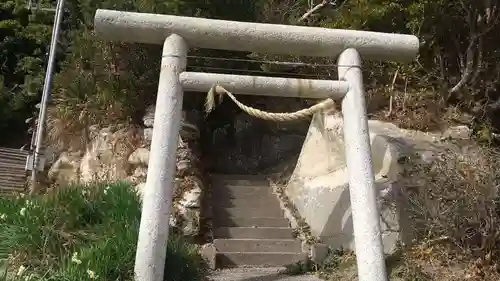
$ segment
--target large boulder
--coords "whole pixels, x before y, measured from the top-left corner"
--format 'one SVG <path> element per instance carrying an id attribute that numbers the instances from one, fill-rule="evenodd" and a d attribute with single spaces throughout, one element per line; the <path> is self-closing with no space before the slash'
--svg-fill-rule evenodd
<path id="1" fill-rule="evenodd" d="M 149 161 L 149 156 L 150 152 L 148 148 L 142 147 L 138 147 L 128 158 L 128 162 L 133 165 L 143 166 L 147 166 Z"/>
<path id="2" fill-rule="evenodd" d="M 51 167 L 48 174 L 51 181 L 54 185 L 63 186 L 73 183 L 87 183 L 95 181 L 111 181 L 126 180 L 132 183 L 141 199 L 147 186 L 146 182 L 154 123 L 155 105 L 148 107 L 143 118 L 143 128 L 137 128 L 125 125 L 119 125 L 102 128 L 95 125 L 88 127 L 88 141 L 83 145 L 84 149 L 71 147 L 61 154 Z M 203 194 L 205 190 L 200 158 L 199 143 L 200 133 L 199 129 L 200 113 L 194 110 L 189 111 L 183 111 L 176 161 L 176 174 L 173 194 L 172 215 L 170 219 L 170 224 L 179 229 L 186 235 L 195 236 L 200 233 L 201 203 Z"/>
<path id="3" fill-rule="evenodd" d="M 139 143 L 139 138 L 138 131 L 133 128 L 126 128 L 115 131 L 110 126 L 99 131 L 97 135 L 87 148 L 84 155 L 81 160 L 80 171 L 80 181 L 85 182 L 100 181 L 104 180 L 109 181 L 115 181 L 125 179 L 130 172 L 130 167 L 128 159 L 130 155 L 137 147 Z"/>
<path id="4" fill-rule="evenodd" d="M 57 160 L 53 163 L 48 172 L 48 178 L 51 183 L 61 186 L 67 185 L 75 182 L 79 182 L 80 167 L 81 159 L 81 152 L 64 152 L 59 155 Z"/>
<path id="5" fill-rule="evenodd" d="M 172 214 L 170 220 L 170 225 L 178 229 L 187 236 L 196 236 L 200 233 L 201 208 L 202 196 L 205 191 L 200 159 L 199 142 L 200 133 L 198 128 L 199 116 L 198 112 L 194 111 L 183 112 L 176 158 L 176 173 L 173 194 Z M 128 156 L 128 160 L 132 173 L 129 174 L 127 179 L 135 185 L 137 191 L 142 199 L 146 186 L 147 169 L 150 155 L 150 145 L 152 138 L 154 118 L 154 107 L 150 107 L 143 119 L 145 128 L 143 131 L 143 145 L 137 148 Z"/>
<path id="6" fill-rule="evenodd" d="M 354 241 L 345 150 L 344 151 L 343 122 L 341 116 L 323 113 L 315 115 L 311 123 L 297 163 L 293 172 L 284 189 L 285 193 L 308 224 L 313 235 L 320 238 L 322 242 L 334 248 L 349 248 L 353 249 Z M 435 134 L 401 129 L 393 124 L 379 121 L 371 120 L 369 124 L 373 166 L 381 216 L 380 221 L 383 233 L 383 240 L 385 251 L 389 253 L 395 250 L 400 240 L 406 242 L 413 238 L 409 218 L 405 212 L 405 203 L 401 196 L 401 184 L 411 182 L 419 179 L 405 179 L 404 173 L 406 165 L 414 166 L 432 163 L 444 150 L 457 148 L 447 139 L 454 138 L 467 138 L 470 133 L 467 128 L 462 127 L 449 130 L 443 134 Z"/>
<path id="7" fill-rule="evenodd" d="M 144 126 L 148 128 L 152 128 L 154 123 L 155 107 L 155 105 L 150 105 L 152 106 L 147 107 L 145 115 L 143 117 L 143 122 Z"/>

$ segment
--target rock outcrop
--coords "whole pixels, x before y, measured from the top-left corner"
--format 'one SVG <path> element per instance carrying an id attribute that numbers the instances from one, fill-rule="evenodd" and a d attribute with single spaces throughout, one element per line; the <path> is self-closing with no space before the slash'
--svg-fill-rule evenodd
<path id="1" fill-rule="evenodd" d="M 65 186 L 72 183 L 89 183 L 95 181 L 110 181 L 125 180 L 132 183 L 141 196 L 144 189 L 147 175 L 154 118 L 154 107 L 149 107 L 143 119 L 144 127 L 112 126 L 101 128 L 94 126 L 90 128 L 90 141 L 84 151 L 73 152 L 69 150 L 61 153 L 48 172 L 49 179 L 54 186 Z M 200 230 L 200 218 L 201 198 L 204 192 L 203 170 L 201 166 L 199 146 L 200 133 L 198 129 L 199 116 L 196 112 L 183 112 L 183 117 L 177 154 L 177 171 L 173 194 L 174 200 L 170 224 L 174 227 L 179 228 L 185 235 L 194 236 L 198 235 Z"/>
<path id="2" fill-rule="evenodd" d="M 341 115 L 330 115 L 322 113 L 315 116 L 312 121 L 295 168 L 283 189 L 287 196 L 310 227 L 311 233 L 325 243 L 334 248 L 353 248 L 354 242 L 347 170 L 344 151 L 343 124 Z M 469 138 L 470 132 L 467 127 L 455 127 L 443 133 L 435 134 L 401 129 L 390 123 L 372 120 L 369 123 L 373 165 L 381 215 L 381 223 L 383 234 L 383 241 L 386 252 L 393 252 L 401 240 L 408 241 L 413 237 L 410 219 L 405 212 L 406 203 L 401 193 L 405 185 L 415 184 L 420 179 L 406 178 L 404 172 L 407 167 L 422 167 L 432 164 L 439 155 L 449 150 L 460 151 L 459 147 L 452 140 Z"/>

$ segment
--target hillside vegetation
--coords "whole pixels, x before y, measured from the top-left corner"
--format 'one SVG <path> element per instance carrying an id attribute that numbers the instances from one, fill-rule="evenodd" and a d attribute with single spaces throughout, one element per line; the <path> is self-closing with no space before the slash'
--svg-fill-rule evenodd
<path id="1" fill-rule="evenodd" d="M 94 185 L 68 187 L 56 193 L 39 197 L 0 198 L 0 280 L 10 281 L 19 280 L 45 281 L 104 280 L 133 280 L 133 271 L 140 218 L 140 206 L 138 196 L 129 184 L 121 183 L 109 184 L 102 183 Z M 175 233 L 171 232 L 167 252 L 165 281 L 202 281 L 204 276 L 203 265 L 196 246 L 185 240 Z"/>
<path id="2" fill-rule="evenodd" d="M 474 126 L 482 140 L 491 142 L 493 129 L 499 127 L 499 119 L 494 117 L 500 105 L 498 87 L 500 71 L 498 62 L 500 54 L 497 50 L 499 12 L 498 1 L 448 0 L 431 1 L 425 0 L 356 0 L 332 1 L 318 12 L 300 21 L 301 16 L 316 3 L 310 0 L 208 1 L 127 1 L 92 1 L 78 0 L 67 4 L 58 60 L 58 65 L 50 114 L 51 135 L 55 138 L 68 131 L 79 132 L 89 124 L 135 123 L 155 96 L 161 46 L 150 46 L 104 42 L 95 38 L 92 32 L 92 18 L 97 8 L 160 13 L 247 21 L 292 24 L 415 34 L 421 39 L 420 55 L 412 64 L 370 62 L 365 64 L 366 86 L 371 96 L 370 111 L 378 118 L 392 120 L 404 127 L 425 130 L 436 130 L 451 123 L 464 123 Z M 52 18 L 52 13 L 36 11 L 30 13 L 21 1 L 5 1 L 0 4 L 0 62 L 2 87 L 0 87 L 0 131 L 3 135 L 0 145 L 14 142 L 27 141 L 25 119 L 33 116 L 34 105 L 40 98 Z M 249 69 L 279 70 L 296 74 L 312 74 L 324 78 L 336 75 L 334 70 L 322 68 L 280 69 L 276 66 L 252 64 L 239 62 L 226 63 L 193 59 L 188 65 Z M 289 60 L 325 63 L 324 59 L 303 58 L 254 54 L 255 58 Z M 193 54 L 209 56 L 244 57 L 248 55 L 232 52 L 193 50 Z M 392 95 L 392 111 L 388 112 L 390 95 Z"/>

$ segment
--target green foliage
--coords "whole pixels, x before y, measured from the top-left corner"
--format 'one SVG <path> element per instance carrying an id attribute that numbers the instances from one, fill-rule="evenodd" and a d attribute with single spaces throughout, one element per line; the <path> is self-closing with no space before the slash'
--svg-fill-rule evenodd
<path id="1" fill-rule="evenodd" d="M 203 272 L 199 269 L 203 267 L 203 262 L 199 255 L 198 248 L 188 242 L 181 236 L 172 235 L 168 242 L 167 253 L 167 258 L 165 264 L 164 280 L 176 281 L 193 280 L 191 281 L 203 280 Z"/>
<path id="2" fill-rule="evenodd" d="M 55 139 L 61 136 L 56 132 L 69 131 L 78 132 L 89 124 L 106 124 L 137 121 L 146 108 L 155 98 L 161 50 L 161 46 L 149 46 L 103 42 L 92 34 L 92 23 L 96 8 L 103 8 L 130 11 L 196 16 L 252 21 L 255 17 L 257 4 L 253 1 L 223 1 L 219 0 L 203 1 L 171 1 L 157 0 L 127 1 L 109 0 L 104 1 L 86 0 L 79 0 L 66 3 L 67 11 L 64 15 L 57 62 L 56 75 L 53 87 L 53 107 L 50 112 L 52 128 L 50 132 Z M 13 132 L 1 141 L 24 136 L 27 128 L 24 120 L 33 116 L 35 103 L 40 100 L 52 24 L 53 13 L 27 11 L 25 3 L 10 1 L 0 4 L 0 62 L 2 87 L 0 85 L 0 132 Z M 54 6 L 47 2 L 44 6 Z"/>
<path id="3" fill-rule="evenodd" d="M 315 271 L 317 266 L 314 262 L 309 259 L 305 260 L 307 261 L 300 261 L 296 263 L 285 266 L 285 272 L 289 275 L 301 275 L 310 272 Z"/>
<path id="4" fill-rule="evenodd" d="M 60 141 L 68 131 L 85 134 L 84 129 L 92 124 L 105 125 L 117 123 L 132 123 L 140 120 L 147 107 L 154 102 L 156 96 L 159 67 L 162 46 L 158 45 L 152 46 L 106 42 L 95 37 L 91 30 L 91 26 L 95 10 L 99 8 L 110 8 L 120 10 L 156 13 L 164 13 L 189 16 L 200 16 L 216 18 L 226 18 L 253 21 L 256 7 L 253 1 L 144 1 L 126 1 L 108 0 L 106 1 L 79 1 L 76 8 L 78 17 L 76 21 L 80 23 L 79 28 L 69 35 L 72 44 L 65 60 L 62 64 L 60 73 L 56 76 L 54 91 L 54 106 L 50 111 L 50 123 L 49 134 L 52 139 Z M 194 50 L 203 56 L 211 52 Z M 63 146 L 68 144 L 63 142 Z"/>
<path id="5" fill-rule="evenodd" d="M 125 183 L 107 184 L 102 183 L 88 186 L 75 186 L 62 190 L 56 194 L 33 198 L 20 198 L 0 199 L 0 263 L 7 261 L 12 269 L 9 273 L 10 279 L 0 279 L 1 280 L 16 280 L 14 276 L 20 268 L 26 268 L 20 280 L 32 275 L 32 280 L 46 281 L 81 280 L 88 280 L 91 275 L 99 276 L 98 280 L 132 280 L 136 246 L 140 219 L 140 208 L 139 199 L 132 187 Z M 174 234 L 169 238 L 167 254 L 167 268 L 176 268 L 175 273 L 166 275 L 164 280 L 173 281 L 185 280 L 190 281 L 200 280 L 203 276 L 202 264 L 196 247 Z"/>
<path id="6" fill-rule="evenodd" d="M 68 131 L 81 135 L 90 124 L 134 123 L 139 121 L 147 106 L 153 103 L 156 95 L 161 46 L 152 46 L 106 42 L 95 37 L 92 31 L 93 16 L 97 8 L 238 20 L 292 24 L 415 34 L 419 37 L 421 44 L 418 59 L 409 64 L 368 62 L 364 66 L 367 88 L 387 94 L 394 91 L 386 89 L 398 71 L 394 86 L 395 91 L 403 91 L 411 96 L 427 92 L 425 104 L 434 104 L 438 113 L 433 119 L 443 119 L 442 113 L 451 104 L 479 119 L 479 126 L 486 118 L 493 128 L 500 128 L 500 122 L 494 116 L 500 109 L 499 81 L 498 77 L 500 54 L 497 50 L 498 40 L 498 8 L 488 9 L 484 1 L 418 0 L 348 0 L 339 8 L 327 7 L 303 23 L 297 20 L 309 7 L 309 1 L 261 0 L 257 1 L 185 0 L 166 1 L 162 0 L 121 1 L 115 0 L 79 0 L 67 3 L 57 70 L 53 90 L 53 106 L 49 112 L 50 126 L 49 134 L 54 139 L 61 140 Z M 0 132 L 19 133 L 25 131 L 24 119 L 32 116 L 33 106 L 40 96 L 53 13 L 28 12 L 21 2 L 7 1 L 0 4 L 0 62 L 2 87 L 0 85 Z M 257 54 L 256 58 L 331 63 L 322 58 L 303 58 Z M 192 54 L 209 56 L 242 57 L 246 54 L 209 50 L 192 50 Z M 331 76 L 331 69 L 293 69 L 292 71 L 326 78 Z M 461 80 L 467 81 L 455 94 L 449 90 Z M 408 112 L 421 110 L 417 108 L 403 108 L 408 120 L 413 117 Z M 250 68 L 249 64 L 233 63 L 230 68 Z M 195 69 L 201 60 L 190 60 L 189 65 Z M 468 59 L 472 61 L 472 72 L 466 69 Z M 216 62 L 208 62 L 212 67 L 223 66 Z M 489 1 L 494 8 L 498 1 Z"/>
<path id="7" fill-rule="evenodd" d="M 443 120 L 445 127 L 448 121 L 456 122 L 445 114 L 450 107 L 458 108 L 461 112 L 476 117 L 472 126 L 480 125 L 484 122 L 491 124 L 497 131 L 500 127 L 500 121 L 497 117 L 500 109 L 499 78 L 498 80 L 500 53 L 497 49 L 500 18 L 499 1 L 445 0 L 434 1 L 424 0 L 346 0 L 340 8 L 326 7 L 299 24 L 332 28 L 353 29 L 393 33 L 415 34 L 420 40 L 419 57 L 411 63 L 406 64 L 370 61 L 364 63 L 364 72 L 367 89 L 373 91 L 379 97 L 384 93 L 383 106 L 377 106 L 378 112 L 372 112 L 379 118 L 384 119 L 387 112 L 379 113 L 388 109 L 389 94 L 395 98 L 391 121 L 405 120 L 405 124 L 422 123 L 412 121 L 414 111 L 426 111 L 425 107 L 406 106 L 424 92 L 427 100 L 420 104 L 434 104 L 430 114 L 434 120 Z M 268 0 L 261 20 L 276 23 L 298 24 L 297 19 L 309 9 L 309 1 L 292 1 Z M 303 70 L 323 77 L 331 77 L 331 70 L 324 69 Z M 327 62 L 323 58 L 299 58 L 299 60 L 320 63 L 335 63 L 334 59 Z M 295 60 L 284 56 L 260 56 L 273 60 Z M 419 125 L 411 128 L 420 129 L 426 126 Z"/>
<path id="8" fill-rule="evenodd" d="M 30 116 L 36 101 L 36 95 L 43 86 L 45 56 L 50 38 L 51 23 L 47 20 L 47 16 L 42 14 L 30 14 L 21 4 L 13 1 L 5 1 L 0 3 L 0 131 L 2 135 L 0 145 L 12 138 L 24 135 L 27 128 L 23 121 Z"/>

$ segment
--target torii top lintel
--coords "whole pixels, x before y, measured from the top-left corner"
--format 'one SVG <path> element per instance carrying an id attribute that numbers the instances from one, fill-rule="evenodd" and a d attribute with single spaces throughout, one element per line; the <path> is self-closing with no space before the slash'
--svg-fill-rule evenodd
<path id="1" fill-rule="evenodd" d="M 190 47 L 268 53 L 304 56 L 335 57 L 348 48 L 356 48 L 364 59 L 407 62 L 412 60 L 417 56 L 419 48 L 419 39 L 415 36 L 411 35 L 349 30 L 330 29 L 326 28 L 243 22 L 166 15 L 116 11 L 112 10 L 98 9 L 94 21 L 94 27 L 97 35 L 105 40 L 128 42 L 156 44 L 162 44 L 167 36 L 176 33 L 186 40 Z"/>

